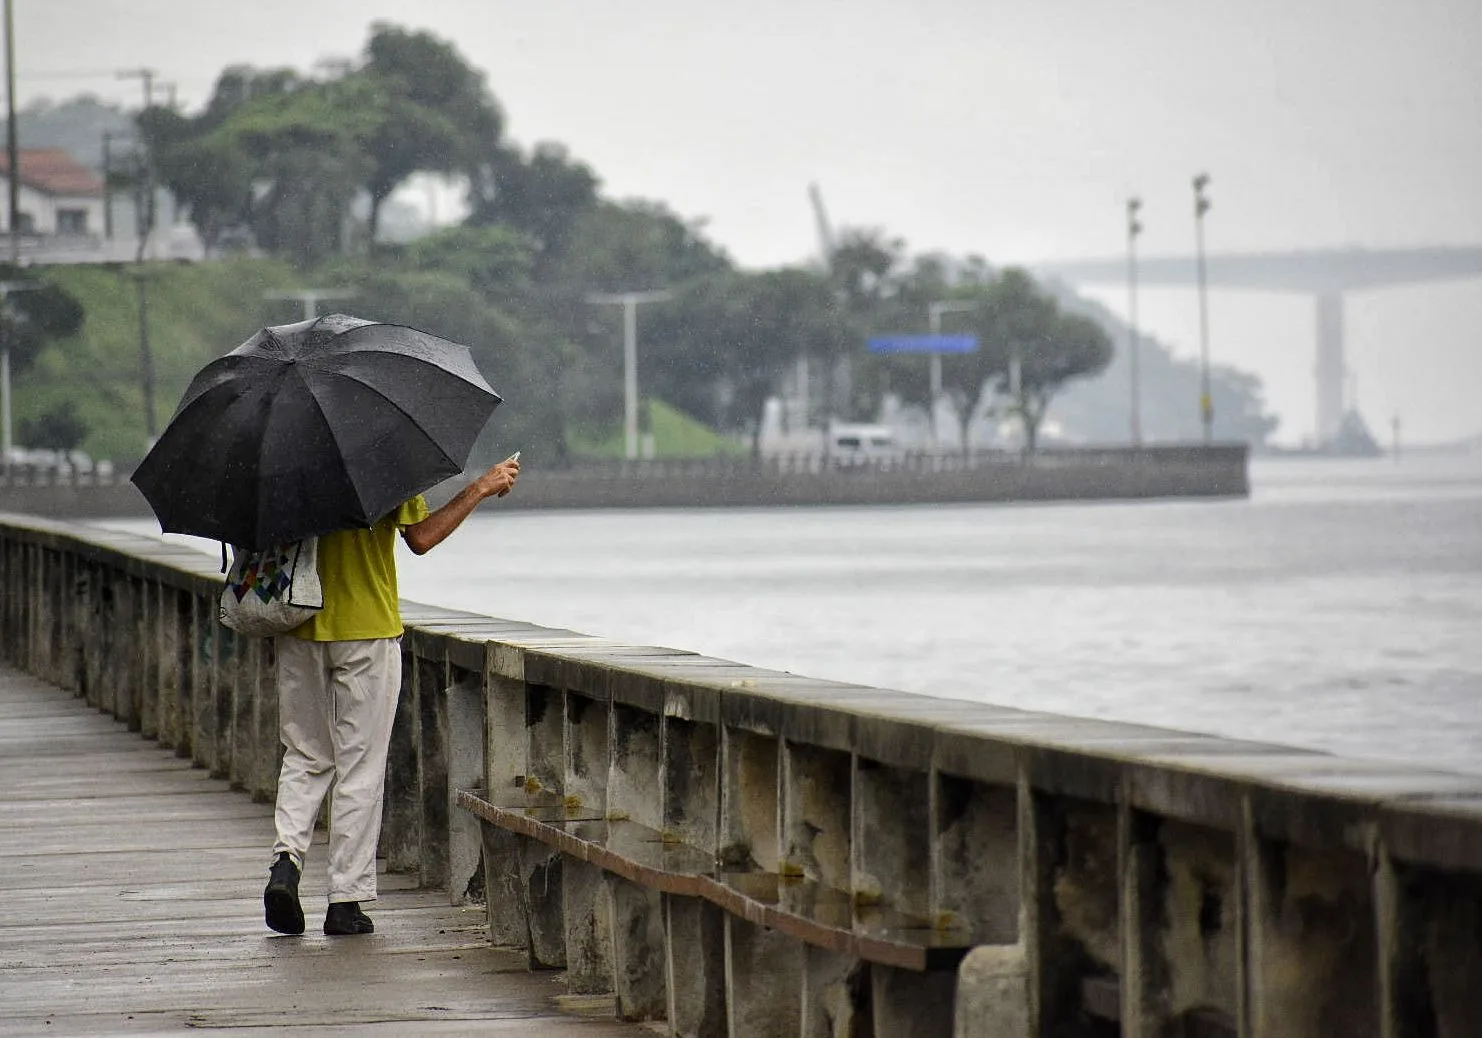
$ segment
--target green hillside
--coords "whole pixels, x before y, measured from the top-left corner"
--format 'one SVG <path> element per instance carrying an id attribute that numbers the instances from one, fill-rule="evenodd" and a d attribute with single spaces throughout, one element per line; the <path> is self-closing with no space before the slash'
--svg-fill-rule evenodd
<path id="1" fill-rule="evenodd" d="M 80 448 L 92 456 L 128 463 L 142 456 L 148 444 L 143 388 L 139 289 L 133 267 L 83 265 L 50 267 L 33 275 L 63 287 L 80 301 L 87 315 L 80 333 L 50 345 L 30 368 L 14 375 L 13 405 L 16 424 L 69 400 L 90 430 Z M 265 300 L 264 293 L 297 285 L 289 265 L 269 260 L 234 260 L 217 263 L 189 264 L 158 263 L 146 264 L 148 336 L 155 375 L 156 428 L 163 428 L 193 374 L 209 360 L 235 347 L 264 324 L 294 319 L 297 304 Z"/>
<path id="2" fill-rule="evenodd" d="M 13 400 L 16 426 L 70 400 L 89 431 L 79 448 L 94 458 L 107 458 L 128 466 L 143 456 L 149 443 L 145 413 L 138 285 L 133 266 L 94 265 L 49 267 L 32 275 L 59 284 L 78 299 L 87 315 L 80 333 L 50 345 L 29 369 L 15 373 Z M 163 429 L 193 375 L 210 360 L 234 348 L 261 326 L 301 319 L 299 303 L 265 298 L 268 293 L 302 286 L 302 279 L 289 264 L 263 259 L 234 259 L 193 264 L 155 263 L 146 265 L 148 334 L 154 372 L 155 429 Z M 650 403 L 649 417 L 659 457 L 697 457 L 746 452 L 746 448 L 657 399 Z M 612 426 L 573 432 L 570 447 L 577 456 L 622 458 L 625 441 L 620 421 Z"/>
<path id="3" fill-rule="evenodd" d="M 748 453 L 747 447 L 721 435 L 660 400 L 650 398 L 648 402 L 650 430 L 654 438 L 654 456 L 661 458 L 691 458 L 730 454 L 738 455 Z M 571 436 L 572 450 L 581 457 L 622 458 L 625 452 L 625 436 L 623 426 L 619 423 L 611 427 L 598 430 L 581 430 Z"/>

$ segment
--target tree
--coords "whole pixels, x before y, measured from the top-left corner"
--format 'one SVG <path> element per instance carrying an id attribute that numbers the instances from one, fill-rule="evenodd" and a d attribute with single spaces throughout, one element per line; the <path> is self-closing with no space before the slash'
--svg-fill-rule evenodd
<path id="1" fill-rule="evenodd" d="M 367 63 L 354 75 L 373 81 L 374 124 L 361 140 L 369 161 L 363 184 L 370 196 L 368 236 L 375 241 L 381 207 L 393 191 L 416 172 L 466 173 L 474 180 L 479 162 L 497 146 L 503 129 L 504 115 L 485 84 L 483 74 L 468 64 L 452 45 L 424 31 L 410 32 L 385 23 L 375 24 L 367 48 Z"/>
<path id="2" fill-rule="evenodd" d="M 492 151 L 480 182 L 471 193 L 472 210 L 466 223 L 477 225 L 497 224 L 513 228 L 526 236 L 534 248 L 542 272 L 550 271 L 567 256 L 580 218 L 596 205 L 599 180 L 587 164 L 572 159 L 563 145 L 550 142 L 539 142 L 527 157 L 514 145 L 501 145 Z"/>
<path id="3" fill-rule="evenodd" d="M 62 287 L 45 281 L 28 284 L 25 289 L 7 292 L 0 315 L 0 330 L 15 373 L 25 371 L 50 341 L 72 335 L 82 327 L 86 316 L 81 303 Z M 4 268 L 3 280 L 25 281 L 15 268 Z"/>
<path id="4" fill-rule="evenodd" d="M 1040 426 L 1051 401 L 1070 381 L 1100 373 L 1110 363 L 1114 350 L 1109 336 L 1099 323 L 1079 314 L 1068 314 L 1021 269 L 1010 268 L 1002 272 L 989 287 L 980 308 L 971 315 L 979 335 L 985 368 L 996 382 L 997 392 L 1008 397 L 1008 411 L 1022 420 L 1028 452 L 1036 448 Z"/>
<path id="5" fill-rule="evenodd" d="M 88 424 L 78 415 L 75 401 L 66 400 L 42 412 L 35 417 L 23 419 L 17 425 L 17 440 L 23 446 L 35 448 L 49 448 L 61 450 L 70 466 L 72 459 L 72 453 L 84 440 L 89 430 Z"/>
<path id="6" fill-rule="evenodd" d="M 250 226 L 253 216 L 253 189 L 261 170 L 238 126 L 231 125 L 235 116 L 268 98 L 281 98 L 305 88 L 305 81 L 290 69 L 257 70 L 244 66 L 231 66 L 222 72 L 204 111 L 191 119 L 166 108 L 154 107 L 140 114 L 137 122 L 160 182 L 171 191 L 208 249 L 215 249 L 226 229 Z"/>
<path id="7" fill-rule="evenodd" d="M 839 352 L 852 336 L 837 309 L 830 281 L 815 272 L 791 267 L 752 273 L 727 272 L 696 278 L 681 287 L 672 301 L 657 306 L 645 335 L 646 383 L 666 401 L 721 429 L 748 433 L 754 454 L 760 454 L 760 434 L 765 403 L 799 354 L 832 355 Z"/>

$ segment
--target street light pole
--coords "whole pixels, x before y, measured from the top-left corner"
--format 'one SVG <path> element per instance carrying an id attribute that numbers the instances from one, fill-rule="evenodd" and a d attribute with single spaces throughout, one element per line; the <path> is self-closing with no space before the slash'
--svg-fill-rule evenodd
<path id="1" fill-rule="evenodd" d="M 143 182 L 140 197 L 140 211 L 136 215 L 138 242 L 136 253 L 136 262 L 143 263 L 148 251 L 150 238 L 155 222 L 155 189 L 151 156 L 148 150 L 148 142 L 144 139 L 143 126 L 136 119 L 136 124 L 139 128 L 139 148 L 141 156 L 141 174 Z M 137 69 L 126 70 L 116 73 L 119 79 L 137 78 L 141 80 L 144 106 L 140 115 L 147 115 L 153 105 L 154 80 L 158 73 L 152 68 L 142 67 Z"/>
<path id="2" fill-rule="evenodd" d="M 1134 197 L 1126 201 L 1128 250 L 1129 335 L 1130 395 L 1130 441 L 1135 447 L 1142 444 L 1140 405 L 1140 346 L 1138 325 L 1137 292 L 1136 240 L 1144 228 L 1138 217 L 1142 204 L 1140 198 Z"/>
<path id="3" fill-rule="evenodd" d="M 15 106 L 15 71 L 13 19 L 13 0 L 4 0 L 4 40 L 7 93 L 7 165 L 9 261 L 12 275 L 19 272 L 19 189 L 20 179 L 17 128 Z M 4 340 L 0 342 L 0 466 L 9 466 L 13 447 L 9 339 L 10 328 L 3 328 Z M 9 319 L 7 295 L 18 283 L 6 281 L 0 284 L 0 319 Z"/>
<path id="4" fill-rule="evenodd" d="M 1201 173 L 1193 178 L 1197 274 L 1199 303 L 1201 364 L 1200 387 L 1200 413 L 1204 442 L 1208 445 L 1212 440 L 1213 407 L 1211 393 L 1209 361 L 1207 298 L 1203 221 L 1211 205 L 1204 192 L 1211 180 L 1207 174 Z"/>
<path id="5" fill-rule="evenodd" d="M 637 387 L 637 307 L 645 303 L 667 300 L 673 294 L 666 290 L 592 294 L 587 296 L 587 303 L 599 305 L 622 305 L 624 309 L 624 383 L 625 405 L 625 456 L 630 460 L 638 458 Z"/>
<path id="6" fill-rule="evenodd" d="M 938 433 L 937 406 L 942 390 L 941 354 L 934 351 L 929 354 L 929 403 L 928 407 L 931 442 L 933 449 L 938 448 L 940 438 Z M 975 309 L 975 303 L 962 301 L 941 300 L 928 303 L 929 330 L 932 336 L 941 335 L 941 315 L 947 312 L 967 312 Z"/>
<path id="7" fill-rule="evenodd" d="M 20 182 L 18 136 L 15 106 L 15 69 L 13 15 L 13 0 L 4 0 L 4 22 L 7 98 L 7 130 L 6 141 L 7 157 L 9 260 L 13 270 L 19 266 L 19 224 L 20 220 L 19 197 Z"/>
<path id="8" fill-rule="evenodd" d="M 326 288 L 312 288 L 308 289 L 276 291 L 263 294 L 265 299 L 276 300 L 295 300 L 300 302 L 303 312 L 303 320 L 307 321 L 315 319 L 318 315 L 318 303 L 324 300 L 354 298 L 357 294 L 354 289 Z"/>

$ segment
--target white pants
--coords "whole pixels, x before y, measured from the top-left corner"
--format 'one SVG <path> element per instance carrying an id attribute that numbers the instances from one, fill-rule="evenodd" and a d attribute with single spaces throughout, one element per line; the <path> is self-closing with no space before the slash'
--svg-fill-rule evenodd
<path id="1" fill-rule="evenodd" d="M 274 857 L 286 850 L 302 869 L 323 799 L 329 794 L 328 899 L 332 902 L 375 900 L 376 896 L 376 852 L 381 824 L 388 749 L 401 683 L 401 646 L 399 638 L 359 641 L 313 642 L 286 636 L 276 639 L 280 734 L 285 751 L 277 784 Z"/>

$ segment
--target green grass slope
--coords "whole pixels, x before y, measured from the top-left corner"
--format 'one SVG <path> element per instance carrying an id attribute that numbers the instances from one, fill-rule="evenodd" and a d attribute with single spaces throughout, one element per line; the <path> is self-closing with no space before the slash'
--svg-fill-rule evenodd
<path id="1" fill-rule="evenodd" d="M 748 448 L 732 439 L 720 435 L 710 428 L 660 400 L 649 398 L 648 405 L 651 431 L 654 438 L 654 453 L 657 458 L 692 458 L 747 454 Z M 612 427 L 598 430 L 585 430 L 572 436 L 572 451 L 579 456 L 598 458 L 623 458 L 625 451 L 625 436 L 621 421 Z"/>
<path id="2" fill-rule="evenodd" d="M 16 423 L 70 400 L 89 431 L 80 449 L 95 457 L 130 463 L 143 456 L 148 444 L 143 387 L 139 289 L 134 267 L 110 265 L 51 266 L 33 275 L 60 285 L 79 299 L 86 313 L 84 326 L 76 336 L 50 344 L 28 370 L 15 374 L 12 404 Z M 192 376 L 208 361 L 232 349 L 264 324 L 296 319 L 297 304 L 264 299 L 265 293 L 297 285 L 290 267 L 274 261 L 243 259 L 199 264 L 149 263 L 142 268 L 147 281 L 148 338 L 153 359 L 156 430 L 164 427 Z"/>

